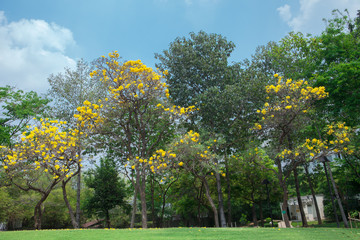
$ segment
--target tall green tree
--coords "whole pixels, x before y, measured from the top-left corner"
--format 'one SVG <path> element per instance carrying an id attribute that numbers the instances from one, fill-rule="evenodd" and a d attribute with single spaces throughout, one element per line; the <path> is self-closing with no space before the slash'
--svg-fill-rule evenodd
<path id="1" fill-rule="evenodd" d="M 100 165 L 95 167 L 95 169 L 89 170 L 86 174 L 85 182 L 88 187 L 94 190 L 93 195 L 85 201 L 85 208 L 90 214 L 93 213 L 101 217 L 105 217 L 106 221 L 106 227 L 110 229 L 110 216 L 109 211 L 117 206 L 126 207 L 126 185 L 124 180 L 120 178 L 114 161 L 108 158 L 100 159 Z"/>
<path id="2" fill-rule="evenodd" d="M 333 122 L 346 122 L 347 125 L 357 128 L 360 123 L 360 114 L 359 110 L 360 98 L 360 84 L 358 80 L 360 77 L 360 34 L 360 11 L 353 20 L 347 11 L 342 12 L 338 10 L 334 10 L 332 19 L 327 20 L 327 27 L 319 37 L 321 42 L 320 47 L 320 62 L 316 76 L 316 86 L 323 85 L 329 93 L 329 97 L 317 103 L 317 109 L 326 124 Z M 343 153 L 343 157 L 334 159 L 341 166 L 349 169 L 344 172 L 353 172 L 349 177 L 356 176 L 359 169 L 359 155 Z M 345 225 L 347 225 L 345 214 L 339 201 L 338 201 L 341 214 Z M 351 141 L 358 149 L 359 143 L 358 138 Z M 336 195 L 338 189 L 333 189 Z M 327 167 L 330 174 L 331 168 Z M 334 180 L 330 177 L 334 186 Z"/>
<path id="3" fill-rule="evenodd" d="M 234 43 L 226 40 L 223 36 L 216 34 L 209 34 L 202 31 L 198 33 L 190 33 L 190 38 L 178 38 L 170 44 L 169 50 L 164 50 L 162 54 L 157 54 L 154 56 L 162 62 L 156 65 L 162 70 L 169 70 L 168 80 L 171 99 L 175 104 L 187 104 L 196 105 L 199 110 L 188 127 L 205 132 L 212 139 L 218 134 L 223 136 L 230 132 L 233 126 L 235 116 L 242 108 L 235 109 L 238 104 L 239 95 L 228 86 L 234 84 L 234 80 L 238 78 L 239 72 L 239 65 L 229 65 L 228 59 L 235 47 Z M 215 173 L 217 182 L 220 222 L 222 227 L 226 227 L 226 223 L 221 183 L 221 179 L 219 173 Z M 219 164 L 220 159 L 215 161 Z M 232 102 L 227 102 L 230 98 Z M 233 100 L 232 97 L 238 97 Z"/>
<path id="4" fill-rule="evenodd" d="M 266 179 L 269 183 L 272 190 L 272 194 L 274 194 L 274 188 L 278 183 L 275 172 L 276 172 L 276 168 L 274 166 L 274 161 L 269 158 L 262 149 L 251 147 L 251 145 L 248 145 L 248 149 L 241 152 L 242 153 L 230 156 L 234 159 L 232 167 L 233 174 L 236 178 L 236 183 L 234 183 L 239 192 L 238 197 L 242 199 L 242 202 L 248 204 L 251 208 L 252 217 L 254 226 L 258 226 L 258 220 L 256 212 L 256 205 L 262 206 L 262 202 L 266 199 L 266 191 L 265 186 L 262 182 Z M 262 215 L 262 207 L 260 213 L 260 219 Z M 271 169 L 274 171 L 269 171 L 266 169 Z"/>

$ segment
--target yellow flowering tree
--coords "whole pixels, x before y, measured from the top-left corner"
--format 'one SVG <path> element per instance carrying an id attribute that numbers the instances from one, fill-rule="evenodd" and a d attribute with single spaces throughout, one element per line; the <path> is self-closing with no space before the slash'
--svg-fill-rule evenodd
<path id="1" fill-rule="evenodd" d="M 306 139 L 304 143 L 298 145 L 293 151 L 289 149 L 284 149 L 278 156 L 284 159 L 293 159 L 297 162 L 301 162 L 304 159 L 309 159 L 310 161 L 331 156 L 343 156 L 341 157 L 352 155 L 356 152 L 357 148 L 352 143 L 354 139 L 354 131 L 350 127 L 346 126 L 344 122 L 340 122 L 336 124 L 333 123 L 328 125 L 325 129 L 321 139 L 314 138 L 312 139 Z M 347 219 L 337 190 L 335 184 L 334 180 L 332 176 L 332 172 L 328 162 L 324 162 L 324 167 L 328 169 L 330 176 L 331 181 L 333 185 L 334 190 L 345 227 L 348 227 Z"/>
<path id="2" fill-rule="evenodd" d="M 98 134 L 100 143 L 119 160 L 127 172 L 131 173 L 129 177 L 132 182 L 135 189 L 134 194 L 134 202 L 139 192 L 141 202 L 142 222 L 142 227 L 147 229 L 147 211 L 145 191 L 147 175 L 150 170 L 148 167 L 148 161 L 155 151 L 168 142 L 173 136 L 176 123 L 190 113 L 195 110 L 194 105 L 186 108 L 169 104 L 169 91 L 165 80 L 167 72 L 158 72 L 147 66 L 139 60 L 133 61 L 120 62 L 119 55 L 116 51 L 111 53 L 110 52 L 108 57 L 103 56 L 101 61 L 98 62 L 97 69 L 90 73 L 91 77 L 98 78 L 107 87 L 107 91 L 104 95 L 104 99 L 100 99 L 97 103 L 84 102 L 84 106 L 78 107 L 78 113 L 74 115 L 79 121 L 82 126 L 92 129 L 94 134 Z M 133 215 L 131 225 L 133 228 L 136 208 L 136 201 L 133 204 Z"/>
<path id="3" fill-rule="evenodd" d="M 325 91 L 325 87 L 311 87 L 307 81 L 301 80 L 294 81 L 291 79 L 284 79 L 276 74 L 273 76 L 278 79 L 277 84 L 266 86 L 267 100 L 269 101 L 264 104 L 263 108 L 256 110 L 260 116 L 261 120 L 255 124 L 254 129 L 258 131 L 264 140 L 268 140 L 268 144 L 272 146 L 272 153 L 269 153 L 273 156 L 278 169 L 277 174 L 278 180 L 283 192 L 282 216 L 285 221 L 286 226 L 290 227 L 288 216 L 286 212 L 287 208 L 288 193 L 286 183 L 292 171 L 296 174 L 296 167 L 306 159 L 293 157 L 283 158 L 281 154 L 286 150 L 292 152 L 297 144 L 298 140 L 296 136 L 299 135 L 299 131 L 309 122 L 308 113 L 312 108 L 314 102 L 327 97 L 329 95 Z M 307 225 L 305 219 L 302 224 Z M 286 173 L 283 169 L 287 169 Z"/>
<path id="4" fill-rule="evenodd" d="M 312 161 L 323 156 L 328 156 L 334 154 L 343 154 L 352 155 L 356 151 L 356 147 L 351 143 L 351 139 L 353 139 L 353 131 L 350 127 L 346 126 L 344 122 L 328 124 L 321 135 L 322 139 L 314 138 L 310 139 L 308 138 L 302 143 L 297 146 L 292 150 L 285 148 L 278 156 L 283 159 L 288 158 L 296 159 L 307 158 Z"/>
<path id="5" fill-rule="evenodd" d="M 16 145 L 11 149 L 1 145 L 2 168 L 4 169 L 8 179 L 12 184 L 25 191 L 33 191 L 38 192 L 41 196 L 36 205 L 34 211 L 35 229 L 41 229 L 41 216 L 42 212 L 41 207 L 42 203 L 46 200 L 50 193 L 59 182 L 69 179 L 77 173 L 78 169 L 78 165 L 81 160 L 77 154 L 77 146 L 78 136 L 83 134 L 76 130 L 66 129 L 67 122 L 54 121 L 47 119 L 40 119 L 40 126 L 27 126 L 29 130 L 24 132 Z"/>
<path id="6" fill-rule="evenodd" d="M 216 173 L 218 173 L 225 177 L 225 173 L 221 170 L 217 163 L 216 158 L 217 156 L 213 153 L 212 149 L 217 140 L 213 140 L 212 144 L 204 144 L 200 143 L 200 136 L 198 132 L 190 131 L 167 147 L 167 150 L 160 149 L 156 151 L 154 155 L 152 155 L 148 164 L 152 172 L 160 176 L 163 182 L 172 177 L 167 174 L 171 173 L 185 171 L 191 174 L 196 178 L 197 178 L 203 183 L 205 190 L 205 194 L 210 204 L 214 215 L 215 227 L 220 227 L 218 210 L 210 193 L 210 188 L 208 182 L 208 178 Z"/>

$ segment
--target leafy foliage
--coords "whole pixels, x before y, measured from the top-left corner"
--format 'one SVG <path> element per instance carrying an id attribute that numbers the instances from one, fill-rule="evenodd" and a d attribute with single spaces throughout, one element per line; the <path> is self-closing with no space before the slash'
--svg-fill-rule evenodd
<path id="1" fill-rule="evenodd" d="M 15 91 L 10 85 L 5 87 L 0 87 L 0 103 L 2 103 L 2 116 L 0 119 L 0 145 L 10 145 L 14 137 L 16 137 L 19 132 L 23 131 L 25 127 L 30 121 L 34 117 L 41 116 L 47 105 L 49 101 L 48 99 L 44 99 L 38 96 L 37 92 L 29 92 L 25 93 L 21 90 Z"/>
<path id="2" fill-rule="evenodd" d="M 171 96 L 175 96 L 173 100 L 175 104 L 182 106 L 194 105 L 198 100 L 198 95 L 204 93 L 208 88 L 215 87 L 221 90 L 232 81 L 231 75 L 232 73 L 228 65 L 228 59 L 235 46 L 232 42 L 228 42 L 225 38 L 217 34 L 209 34 L 202 31 L 198 33 L 190 33 L 190 38 L 178 38 L 170 44 L 169 50 L 163 51 L 163 54 L 156 54 L 156 58 L 162 62 L 156 66 L 161 69 L 169 71 L 168 82 Z"/>
<path id="3" fill-rule="evenodd" d="M 124 208 L 127 207 L 126 198 L 126 188 L 125 181 L 119 177 L 114 161 L 108 158 L 100 159 L 100 166 L 96 166 L 96 168 L 87 172 L 85 180 L 86 184 L 89 188 L 94 190 L 93 194 L 90 198 L 86 199 L 85 208 L 89 215 L 94 214 L 100 217 L 105 217 L 107 220 L 107 227 L 110 227 L 109 211 L 117 206 L 120 206 Z"/>
<path id="4" fill-rule="evenodd" d="M 316 86 L 324 85 L 329 93 L 329 97 L 320 103 L 318 109 L 324 113 L 331 121 L 344 121 L 351 126 L 355 126 L 360 123 L 359 114 L 360 84 L 358 80 L 360 76 L 360 38 L 359 34 L 360 28 L 360 14 L 353 20 L 335 9 L 333 12 L 334 18 L 328 21 L 328 26 L 319 38 L 321 42 L 320 55 L 322 61 L 319 67 L 319 71 L 316 76 Z"/>

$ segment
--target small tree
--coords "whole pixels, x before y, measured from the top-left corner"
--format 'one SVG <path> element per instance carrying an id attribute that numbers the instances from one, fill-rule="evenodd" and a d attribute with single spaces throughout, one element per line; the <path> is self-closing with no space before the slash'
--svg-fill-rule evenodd
<path id="1" fill-rule="evenodd" d="M 68 179 L 77 174 L 79 163 L 81 160 L 77 154 L 77 145 L 78 136 L 83 134 L 76 130 L 66 129 L 66 122 L 52 121 L 48 119 L 40 119 L 40 126 L 27 126 L 30 132 L 23 132 L 21 139 L 12 149 L 4 146 L 0 146 L 2 163 L 7 178 L 12 184 L 25 191 L 35 191 L 40 193 L 41 197 L 36 204 L 34 212 L 35 226 L 36 229 L 41 229 L 41 218 L 42 212 L 41 207 L 43 203 L 57 184 L 62 181 Z"/>
<path id="2" fill-rule="evenodd" d="M 233 129 L 234 125 L 239 125 L 239 116 L 244 109 L 244 105 L 250 108 L 249 100 L 241 97 L 247 95 L 243 93 L 248 84 L 233 85 L 237 81 L 240 70 L 238 64 L 230 65 L 228 59 L 236 45 L 219 34 L 208 34 L 201 31 L 197 33 L 190 33 L 190 38 L 176 38 L 170 45 L 168 50 L 164 50 L 161 54 L 157 54 L 154 56 L 162 62 L 156 65 L 163 70 L 167 69 L 169 71 L 168 80 L 170 93 L 175 104 L 186 105 L 196 105 L 200 109 L 194 115 L 191 123 L 187 128 L 197 131 L 202 131 L 206 130 L 212 139 L 219 134 L 224 135 L 228 142 L 222 147 L 218 147 L 216 152 L 220 158 L 214 161 L 219 163 L 223 162 L 224 156 L 224 152 L 234 145 L 235 139 L 241 139 L 238 134 L 246 131 L 238 131 Z M 220 218 L 220 223 L 221 227 L 226 227 L 226 223 L 221 180 L 220 174 L 215 173 L 219 201 L 218 205 Z"/>
<path id="3" fill-rule="evenodd" d="M 256 213 L 256 205 L 259 205 L 260 209 L 260 218 L 263 223 L 262 212 L 262 202 L 266 195 L 265 192 L 265 187 L 263 182 L 266 178 L 272 186 L 277 185 L 276 174 L 275 174 L 277 170 L 274 166 L 274 161 L 267 156 L 263 150 L 256 147 L 254 148 L 250 145 L 248 145 L 248 150 L 239 153 L 231 156 L 233 165 L 234 165 L 232 169 L 234 171 L 233 175 L 236 176 L 236 185 L 240 190 L 239 196 L 243 201 L 251 206 L 253 220 L 254 226 L 258 226 L 257 218 Z M 265 167 L 273 171 L 268 171 L 262 167 Z"/>
<path id="4" fill-rule="evenodd" d="M 94 195 L 87 199 L 85 205 L 85 209 L 90 213 L 94 213 L 100 217 L 105 217 L 106 221 L 106 227 L 110 229 L 110 216 L 109 211 L 117 206 L 125 206 L 126 204 L 125 200 L 126 196 L 126 188 L 124 180 L 120 179 L 114 161 L 108 158 L 100 159 L 100 166 L 96 166 L 96 168 L 87 172 L 87 177 L 85 178 L 85 182 L 88 187 L 94 190 L 93 194 Z"/>
<path id="5" fill-rule="evenodd" d="M 163 176 L 170 170 L 176 169 L 189 172 L 196 178 L 198 178 L 203 184 L 206 196 L 211 206 L 214 215 L 215 227 L 220 227 L 218 210 L 211 196 L 210 187 L 208 183 L 208 178 L 217 173 L 221 174 L 224 178 L 227 175 L 221 171 L 216 159 L 216 155 L 211 150 L 212 145 L 206 146 L 199 142 L 201 136 L 196 132 L 190 131 L 170 145 L 167 150 L 159 149 L 150 159 L 148 164 L 152 172 L 157 173 Z M 171 176 L 166 176 L 166 178 L 171 178 Z M 215 144 L 217 140 L 213 140 Z"/>

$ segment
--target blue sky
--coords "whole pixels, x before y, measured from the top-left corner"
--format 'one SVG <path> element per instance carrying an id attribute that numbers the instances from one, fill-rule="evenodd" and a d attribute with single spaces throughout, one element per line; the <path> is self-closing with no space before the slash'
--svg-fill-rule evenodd
<path id="1" fill-rule="evenodd" d="M 78 59 L 82 58 L 89 61 L 116 49 L 124 59 L 140 59 L 146 64 L 153 67 L 155 63 L 154 54 L 166 49 L 176 37 L 188 36 L 189 32 L 197 32 L 201 30 L 210 33 L 220 34 L 236 44 L 236 49 L 231 57 L 231 61 L 240 61 L 246 58 L 250 58 L 257 46 L 264 45 L 270 41 L 278 41 L 291 31 L 299 31 L 306 33 L 318 34 L 324 29 L 325 25 L 322 19 L 331 17 L 331 10 L 337 8 L 341 10 L 348 9 L 353 17 L 360 6 L 360 0 L 105 0 L 99 1 L 87 0 L 0 0 L 0 86 L 9 84 L 23 90 L 34 90 L 41 93 L 45 92 L 48 87 L 46 78 L 52 73 L 63 72 L 64 67 L 73 67 Z"/>

